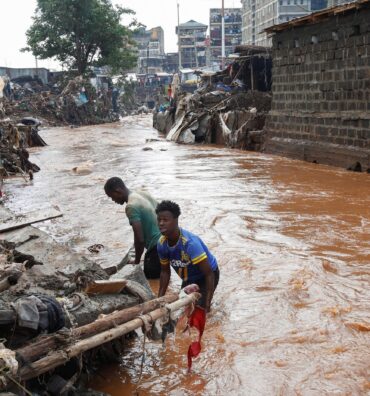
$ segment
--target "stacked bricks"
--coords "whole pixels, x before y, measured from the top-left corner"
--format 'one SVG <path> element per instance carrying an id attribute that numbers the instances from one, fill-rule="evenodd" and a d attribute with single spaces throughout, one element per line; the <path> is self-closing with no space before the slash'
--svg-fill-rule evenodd
<path id="1" fill-rule="evenodd" d="M 273 92 L 272 109 L 268 116 L 265 128 L 268 138 L 265 151 L 302 158 L 302 150 L 294 150 L 291 146 L 301 147 L 303 142 L 311 152 L 308 159 L 319 163 L 318 158 L 328 164 L 349 167 L 353 161 L 361 163 L 363 170 L 370 169 L 370 6 L 359 10 L 333 16 L 321 21 L 298 27 L 293 27 L 275 34 L 273 38 Z M 330 155 L 330 161 L 325 161 L 325 149 L 333 153 L 338 146 L 338 156 Z M 348 159 L 344 153 L 343 148 L 347 149 Z"/>

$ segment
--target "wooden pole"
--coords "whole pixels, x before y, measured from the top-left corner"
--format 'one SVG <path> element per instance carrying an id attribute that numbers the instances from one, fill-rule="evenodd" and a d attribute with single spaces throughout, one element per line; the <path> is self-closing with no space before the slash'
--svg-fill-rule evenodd
<path id="1" fill-rule="evenodd" d="M 182 57 L 181 50 L 181 46 L 180 23 L 180 6 L 178 2 L 177 4 L 177 25 L 178 43 L 178 54 L 179 68 L 178 66 L 179 72 L 182 68 Z"/>
<path id="2" fill-rule="evenodd" d="M 160 298 L 154 299 L 139 305 L 111 313 L 91 323 L 71 330 L 70 336 L 69 334 L 64 341 L 65 345 L 71 340 L 83 339 L 107 330 L 115 326 L 120 325 L 133 319 L 139 315 L 146 314 L 160 307 L 164 304 L 172 303 L 178 299 L 178 295 L 174 294 L 169 294 Z M 39 359 L 54 350 L 63 345 L 63 337 L 59 333 L 55 333 L 47 336 L 43 336 L 28 345 L 16 350 L 16 354 L 17 360 L 21 363 L 27 364 Z"/>
<path id="3" fill-rule="evenodd" d="M 253 59 L 252 57 L 250 65 L 251 73 L 251 90 L 254 91 L 254 72 L 253 63 Z"/>
<path id="4" fill-rule="evenodd" d="M 0 281 L 0 293 L 1 293 L 6 290 L 10 288 L 10 285 L 11 287 L 9 280 L 8 282 L 8 277 L 4 278 L 4 279 Z"/>
<path id="5" fill-rule="evenodd" d="M 222 12 L 221 10 L 222 16 L 221 14 L 222 20 L 221 26 L 222 32 L 222 70 L 224 70 L 225 66 L 225 15 L 224 4 L 224 0 L 222 0 Z"/>
<path id="6" fill-rule="evenodd" d="M 143 320 L 139 317 L 117 327 L 85 339 L 66 347 L 62 350 L 56 351 L 30 365 L 24 367 L 19 370 L 19 380 L 23 381 L 40 376 L 40 375 L 52 370 L 61 365 L 67 363 L 70 359 L 98 346 L 111 341 L 137 329 L 143 326 Z M 143 316 L 147 321 L 152 322 L 167 315 L 169 310 L 172 312 L 180 309 L 188 305 L 197 301 L 200 297 L 200 293 L 193 293 L 172 303 L 165 307 L 157 309 Z"/>

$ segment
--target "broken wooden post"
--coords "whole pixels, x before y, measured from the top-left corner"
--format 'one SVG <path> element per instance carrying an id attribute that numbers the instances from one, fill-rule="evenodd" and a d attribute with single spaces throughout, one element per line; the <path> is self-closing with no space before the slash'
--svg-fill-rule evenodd
<path id="1" fill-rule="evenodd" d="M 143 319 L 138 317 L 121 325 L 72 344 L 58 351 L 53 352 L 41 359 L 20 369 L 18 373 L 18 377 L 19 381 L 23 381 L 37 377 L 66 363 L 72 358 L 77 356 L 89 350 L 111 341 L 135 330 L 143 326 L 144 321 L 153 322 L 158 319 L 167 315 L 169 311 L 176 311 L 192 303 L 195 303 L 200 297 L 200 293 L 193 293 L 189 295 L 163 307 L 150 312 L 150 314 L 143 315 Z"/>

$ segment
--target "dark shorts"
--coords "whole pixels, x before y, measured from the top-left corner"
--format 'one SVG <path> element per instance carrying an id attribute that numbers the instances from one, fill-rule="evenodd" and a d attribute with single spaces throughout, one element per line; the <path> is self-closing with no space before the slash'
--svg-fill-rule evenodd
<path id="1" fill-rule="evenodd" d="M 144 258 L 144 273 L 147 279 L 156 279 L 160 278 L 161 266 L 157 250 L 157 246 L 155 244 L 155 246 L 146 252 Z"/>
<path id="2" fill-rule="evenodd" d="M 191 284 L 196 284 L 199 286 L 201 295 L 202 295 L 198 303 L 201 307 L 205 308 L 206 288 L 206 283 L 205 278 L 201 278 L 201 279 L 194 281 L 183 281 L 181 287 L 182 288 Z M 214 288 L 213 292 L 216 290 L 219 280 L 220 273 L 218 268 L 217 270 L 213 271 L 214 277 Z"/>

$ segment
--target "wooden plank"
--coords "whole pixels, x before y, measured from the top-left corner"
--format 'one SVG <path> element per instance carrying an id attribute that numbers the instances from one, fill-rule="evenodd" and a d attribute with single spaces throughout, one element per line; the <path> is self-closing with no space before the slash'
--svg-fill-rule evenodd
<path id="1" fill-rule="evenodd" d="M 56 218 L 62 217 L 64 215 L 60 211 L 58 207 L 53 207 L 49 208 L 43 209 L 24 214 L 13 216 L 9 218 L 2 221 L 0 225 L 0 233 L 17 229 L 21 228 L 40 222 Z"/>
<path id="2" fill-rule="evenodd" d="M 96 280 L 88 285 L 85 291 L 88 295 L 105 294 L 118 294 L 124 289 L 127 284 L 127 280 L 121 279 L 123 280 Z"/>

